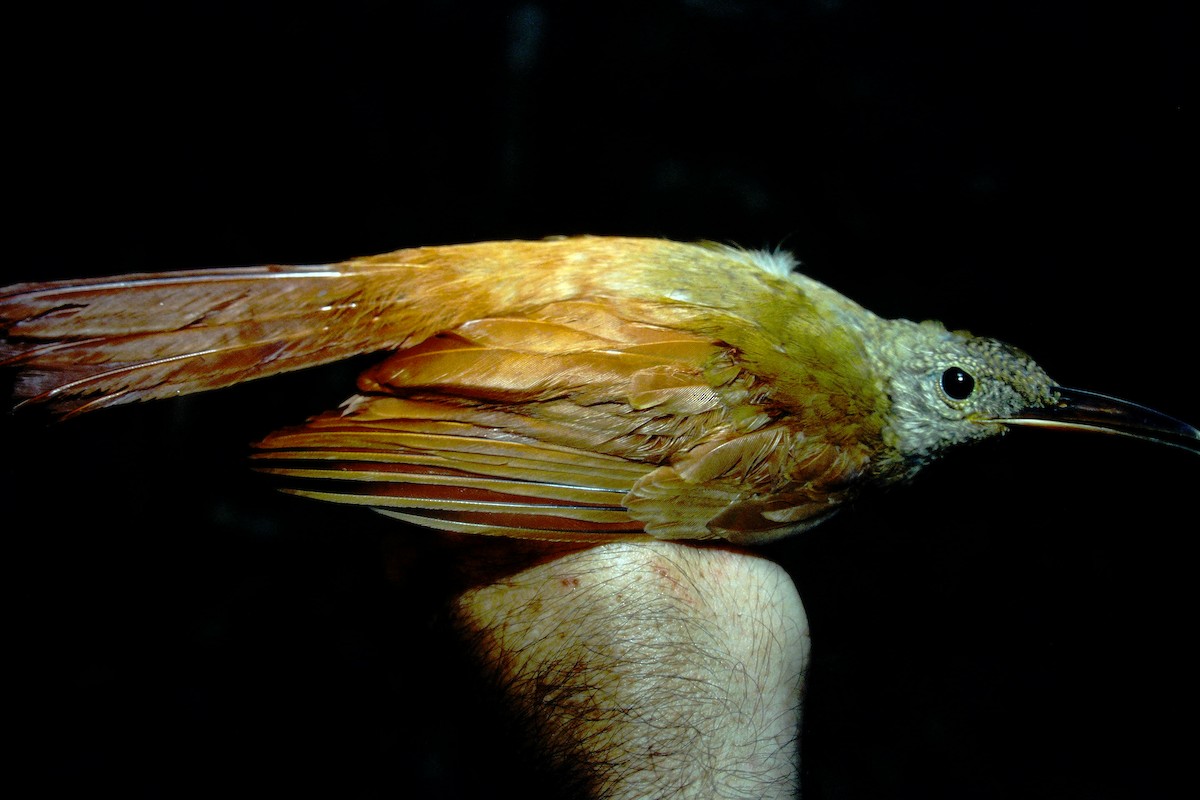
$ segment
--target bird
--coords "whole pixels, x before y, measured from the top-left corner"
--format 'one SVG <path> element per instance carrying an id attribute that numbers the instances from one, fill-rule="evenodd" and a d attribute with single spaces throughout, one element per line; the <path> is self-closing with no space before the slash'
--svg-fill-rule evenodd
<path id="1" fill-rule="evenodd" d="M 797 258 L 783 250 L 750 250 L 725 244 L 614 236 L 566 236 L 415 247 L 323 265 L 230 267 L 18 284 L 0 289 L 0 367 L 14 371 L 15 407 L 42 406 L 59 419 L 126 403 L 179 396 L 371 353 L 379 358 L 359 375 L 355 392 L 338 407 L 267 435 L 250 450 L 251 467 L 275 477 L 282 491 L 316 500 L 363 506 L 412 524 L 449 532 L 568 542 L 601 542 L 619 539 L 718 540 L 752 547 L 812 529 L 869 491 L 907 481 L 944 454 L 1021 426 L 1089 430 L 1138 438 L 1200 454 L 1200 429 L 1132 402 L 1056 384 L 1024 351 L 998 340 L 947 329 L 941 322 L 885 319 L 802 272 Z"/>

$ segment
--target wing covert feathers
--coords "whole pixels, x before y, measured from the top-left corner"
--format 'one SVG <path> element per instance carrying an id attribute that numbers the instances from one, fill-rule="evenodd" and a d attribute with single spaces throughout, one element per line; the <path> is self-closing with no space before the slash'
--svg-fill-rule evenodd
<path id="1" fill-rule="evenodd" d="M 392 516 L 450 531 L 568 540 L 637 536 L 761 541 L 810 526 L 832 513 L 867 467 L 869 456 L 849 439 L 837 439 L 830 417 L 877 425 L 870 376 L 852 368 L 837 373 L 816 368 L 856 344 L 850 331 L 867 313 L 808 278 L 788 275 L 786 262 L 722 247 L 643 239 L 585 238 L 418 248 L 322 266 L 217 269 L 11 286 L 0 290 L 0 365 L 17 368 L 17 397 L 68 415 L 117 404 L 190 393 L 375 351 L 390 353 L 359 378 L 359 392 L 341 408 L 265 438 L 253 453 L 256 467 L 277 477 L 285 491 L 328 501 L 369 506 Z M 813 297 L 833 310 L 822 314 Z"/>

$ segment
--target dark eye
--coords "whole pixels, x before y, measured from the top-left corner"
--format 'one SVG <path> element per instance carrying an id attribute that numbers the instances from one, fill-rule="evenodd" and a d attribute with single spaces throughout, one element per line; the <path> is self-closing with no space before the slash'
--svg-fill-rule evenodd
<path id="1" fill-rule="evenodd" d="M 975 380 L 970 374 L 958 367 L 951 367 L 944 372 L 941 379 L 941 387 L 947 396 L 955 400 L 965 400 L 971 395 L 975 386 Z"/>

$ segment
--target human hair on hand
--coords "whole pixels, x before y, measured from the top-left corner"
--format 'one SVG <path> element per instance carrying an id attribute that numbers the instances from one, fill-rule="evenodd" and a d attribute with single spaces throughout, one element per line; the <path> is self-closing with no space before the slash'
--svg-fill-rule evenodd
<path id="1" fill-rule="evenodd" d="M 624 542 L 581 548 L 530 544 L 515 556 L 512 543 L 470 539 L 458 556 L 472 584 L 454 600 L 456 622 L 470 651 L 500 696 L 536 770 L 555 779 L 570 796 L 605 798 L 697 797 L 793 798 L 799 794 L 799 735 L 803 677 L 809 650 L 807 622 L 800 598 L 787 572 L 767 558 L 726 547 L 660 542 Z"/>

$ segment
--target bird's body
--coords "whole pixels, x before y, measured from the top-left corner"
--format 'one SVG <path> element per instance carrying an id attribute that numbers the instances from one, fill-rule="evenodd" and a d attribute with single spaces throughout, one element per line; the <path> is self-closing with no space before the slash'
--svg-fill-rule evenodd
<path id="1" fill-rule="evenodd" d="M 0 362 L 20 367 L 17 395 L 68 414 L 120 403 L 204 390 L 369 352 L 389 353 L 359 378 L 358 393 L 340 408 L 269 436 L 255 448 L 256 467 L 281 476 L 290 491 L 322 499 L 366 505 L 424 525 L 448 530 L 567 540 L 643 536 L 758 542 L 810 528 L 867 487 L 903 480 L 947 447 L 1004 431 L 1006 424 L 1044 420 L 1047 411 L 1063 405 L 1061 391 L 1020 351 L 931 323 L 885 320 L 797 271 L 790 255 L 648 239 L 584 237 L 417 248 L 325 266 L 208 270 L 17 286 L 0 291 Z M 1196 450 L 1193 430 L 1172 433 L 1172 443 Z"/>

